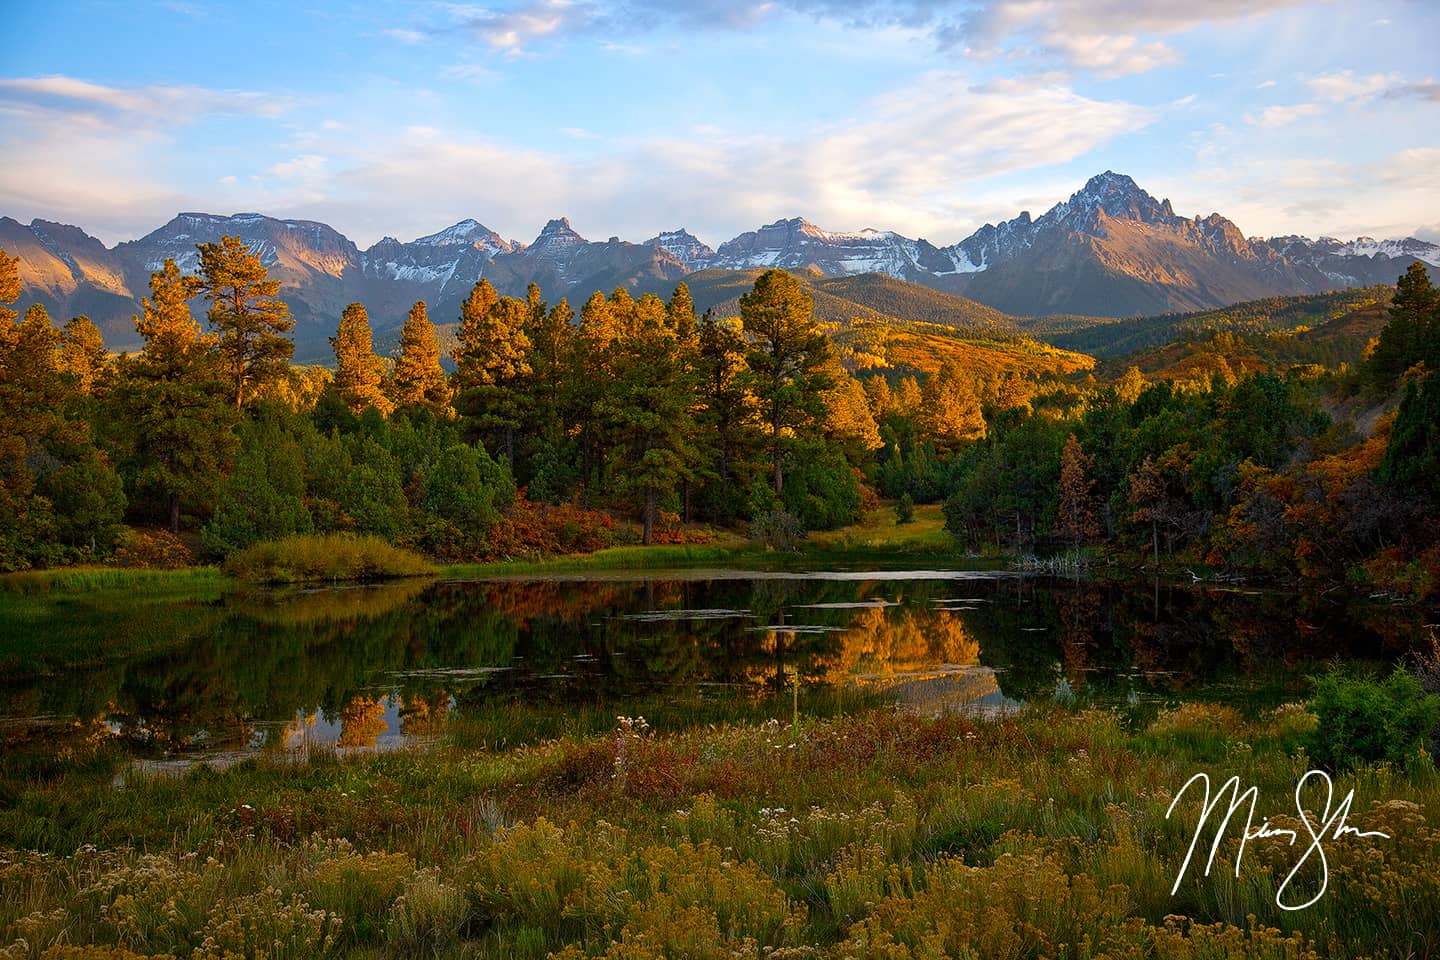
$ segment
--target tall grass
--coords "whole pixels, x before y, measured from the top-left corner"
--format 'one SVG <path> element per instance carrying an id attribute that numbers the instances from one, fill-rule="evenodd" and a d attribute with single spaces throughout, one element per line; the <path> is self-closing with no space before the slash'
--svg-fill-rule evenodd
<path id="1" fill-rule="evenodd" d="M 278 541 L 260 543 L 232 554 L 224 564 L 225 572 L 243 581 L 267 584 L 318 582 L 365 581 L 428 575 L 436 572 L 435 568 L 416 553 L 393 545 L 377 537 L 334 534 L 292 536 Z"/>
<path id="2" fill-rule="evenodd" d="M 0 596 L 6 593 L 22 595 L 69 592 L 90 592 L 102 590 L 123 590 L 129 593 L 148 593 L 223 588 L 233 584 L 229 577 L 216 568 L 207 566 L 180 570 L 144 569 L 108 567 L 76 567 L 18 572 L 0 575 Z"/>

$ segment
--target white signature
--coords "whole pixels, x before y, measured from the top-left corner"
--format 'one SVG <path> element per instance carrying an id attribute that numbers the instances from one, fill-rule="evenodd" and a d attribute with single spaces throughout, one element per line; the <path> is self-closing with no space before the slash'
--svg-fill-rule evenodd
<path id="1" fill-rule="evenodd" d="M 1346 824 L 1353 801 L 1353 788 L 1331 811 L 1334 789 L 1330 777 L 1322 770 L 1309 770 L 1298 782 L 1295 791 L 1296 809 L 1310 839 L 1309 845 L 1276 890 L 1276 905 L 1285 910 L 1301 910 L 1316 903 L 1324 894 L 1328 885 L 1328 864 L 1323 846 L 1325 839 L 1337 840 L 1348 833 L 1358 837 L 1379 837 L 1389 839 L 1389 835 L 1379 831 L 1362 831 Z M 1298 831 L 1271 827 L 1268 817 L 1257 827 L 1253 826 L 1258 790 L 1254 785 L 1241 792 L 1239 775 L 1233 776 L 1222 785 L 1212 801 L 1210 779 L 1206 773 L 1198 773 L 1186 782 L 1172 800 L 1166 815 L 1167 821 L 1190 786 L 1198 782 L 1203 784 L 1204 794 L 1201 814 L 1191 843 L 1171 891 L 1172 896 L 1177 892 L 1190 864 L 1207 821 L 1229 792 L 1229 806 L 1215 831 L 1203 875 L 1208 876 L 1232 816 L 1248 799 L 1249 807 L 1239 850 L 1235 857 L 1235 874 L 1238 879 L 1246 842 L 1250 840 L 1287 835 L 1292 847 L 1299 839 Z M 1318 891 L 1304 903 L 1290 904 L 1285 901 L 1285 892 L 1312 855 L 1318 855 L 1320 880 Z M 1301 799 L 1306 782 L 1317 777 L 1324 781 L 1325 801 L 1319 825 L 1312 823 Z"/>

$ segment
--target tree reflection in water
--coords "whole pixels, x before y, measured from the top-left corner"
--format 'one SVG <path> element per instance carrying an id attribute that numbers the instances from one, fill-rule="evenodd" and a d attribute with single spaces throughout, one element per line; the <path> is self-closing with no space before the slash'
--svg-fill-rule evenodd
<path id="1" fill-rule="evenodd" d="M 687 578 L 400 583 L 379 587 L 230 595 L 220 601 L 130 605 L 123 598 L 57 607 L 52 619 L 62 650 L 11 664 L 0 691 L 0 736 L 7 745 L 62 750 L 106 731 L 140 754 L 287 747 L 326 740 L 318 731 L 339 725 L 331 743 L 345 749 L 372 749 L 380 742 L 439 737 L 453 717 L 505 710 L 629 714 L 646 698 L 752 702 L 783 689 L 790 669 L 807 685 L 960 683 L 967 667 L 989 667 L 1005 699 L 1028 702 L 1062 695 L 1109 704 L 1183 695 L 1215 697 L 1238 687 L 1257 708 L 1302 694 L 1299 676 L 1308 660 L 1357 654 L 1377 656 L 1408 628 L 1391 609 L 1360 613 L 1296 596 L 1143 585 L 1130 589 L 1014 578 L 895 580 L 878 573 L 873 580 Z M 0 608 L 0 651 L 7 649 L 7 623 Z"/>

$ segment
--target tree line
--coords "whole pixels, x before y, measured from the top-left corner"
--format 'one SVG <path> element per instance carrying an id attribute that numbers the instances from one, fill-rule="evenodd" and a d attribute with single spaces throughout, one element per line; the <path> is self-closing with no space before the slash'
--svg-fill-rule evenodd
<path id="1" fill-rule="evenodd" d="M 375 533 L 450 557 L 479 554 L 487 530 L 522 491 L 534 503 L 567 503 L 634 516 L 647 543 L 661 516 L 726 523 L 781 510 L 812 528 L 842 525 L 858 517 L 863 457 L 880 442 L 858 386 L 838 363 L 798 281 L 780 270 L 766 273 L 742 300 L 740 318 L 698 317 L 683 283 L 670 298 L 596 293 L 575 313 L 565 300 L 549 306 L 533 284 L 524 299 L 498 296 L 487 280 L 478 281 L 461 308 L 447 374 L 435 328 L 422 301 L 409 310 L 394 359 L 377 357 L 364 304 L 345 307 L 334 335 L 335 371 L 292 367 L 291 315 L 260 259 L 234 236 L 199 246 L 198 275 L 185 276 L 170 259 L 154 275 L 134 323 L 145 345 L 136 353 L 111 356 L 89 318 L 76 317 L 57 330 L 42 305 L 0 313 L 0 568 L 15 569 L 106 557 L 131 523 L 197 531 L 205 554 L 216 558 L 259 540 L 318 529 Z M 18 261 L 0 251 L 0 304 L 19 298 Z M 191 311 L 195 302 L 207 304 L 205 330 Z"/>
<path id="2" fill-rule="evenodd" d="M 260 540 L 313 530 L 371 533 L 448 558 L 482 557 L 499 536 L 495 525 L 539 505 L 567 505 L 564 524 L 584 515 L 632 517 L 646 543 L 659 527 L 684 520 L 800 531 L 854 523 L 878 495 L 944 504 L 947 527 L 967 549 L 1041 553 L 1107 540 L 1149 555 L 1281 575 L 1342 578 L 1370 568 L 1398 582 L 1434 569 L 1439 421 L 1440 299 L 1419 265 L 1400 279 L 1386 326 L 1353 380 L 1374 396 L 1403 389 L 1398 409 L 1367 432 L 1327 415 L 1342 384 L 1310 365 L 1279 373 L 1151 383 L 1132 367 L 1111 383 L 941 365 L 928 374 L 852 373 L 842 365 L 797 279 L 769 270 L 740 301 L 738 317 L 699 315 L 683 282 L 670 297 L 595 292 L 576 313 L 565 300 L 549 305 L 533 283 L 524 298 L 501 296 L 482 278 L 463 303 L 446 348 L 421 301 L 408 312 L 394 357 L 378 356 L 364 304 L 349 304 L 336 322 L 333 369 L 293 367 L 292 318 L 261 261 L 235 236 L 199 246 L 199 273 L 187 277 L 169 260 L 154 274 L 134 324 L 145 345 L 135 354 L 112 355 L 85 316 L 55 327 L 41 305 L 0 313 L 0 569 L 106 559 L 134 524 L 197 532 L 202 553 L 215 559 Z M 17 261 L 0 251 L 0 305 L 20 297 Z M 205 329 L 191 310 L 205 303 Z"/>

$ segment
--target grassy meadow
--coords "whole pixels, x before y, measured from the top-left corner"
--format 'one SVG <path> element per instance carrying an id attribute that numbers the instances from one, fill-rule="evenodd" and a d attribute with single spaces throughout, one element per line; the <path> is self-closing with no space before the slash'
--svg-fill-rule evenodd
<path id="1" fill-rule="evenodd" d="M 1154 715 L 1038 709 L 991 719 L 916 716 L 873 701 L 805 697 L 796 723 L 787 696 L 724 722 L 690 723 L 592 717 L 544 739 L 492 743 L 499 717 L 462 719 L 435 751 L 248 761 L 222 773 L 202 767 L 179 779 L 129 775 L 101 742 L 52 760 L 6 759 L 0 825 L 0 949 L 5 957 L 769 957 L 773 958 L 1046 957 L 1428 957 L 1440 953 L 1440 779 L 1429 764 L 1370 766 L 1336 780 L 1339 793 L 1356 790 L 1350 825 L 1391 836 L 1327 841 L 1328 889 L 1311 908 L 1284 912 L 1275 905 L 1277 886 L 1300 855 L 1279 836 L 1249 842 L 1237 877 L 1238 828 L 1232 825 L 1208 876 L 1201 876 L 1210 834 L 1176 894 L 1170 892 L 1200 813 L 1193 790 L 1167 820 L 1173 793 L 1198 771 L 1259 787 L 1258 823 L 1299 829 L 1291 796 L 1310 763 L 1301 745 L 1317 719 L 1295 704 L 1247 720 L 1230 707 L 1194 704 Z M 1308 868 L 1286 895 L 1292 904 L 1314 894 L 1318 875 Z"/>

